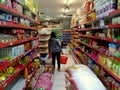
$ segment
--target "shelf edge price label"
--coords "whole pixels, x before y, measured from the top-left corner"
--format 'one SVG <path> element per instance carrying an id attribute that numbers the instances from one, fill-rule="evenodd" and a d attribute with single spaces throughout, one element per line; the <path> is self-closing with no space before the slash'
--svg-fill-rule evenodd
<path id="1" fill-rule="evenodd" d="M 7 22 L 3 21 L 3 25 L 6 25 L 6 23 Z"/>
<path id="2" fill-rule="evenodd" d="M 113 41 L 116 42 L 118 40 L 114 39 Z"/>
<path id="3" fill-rule="evenodd" d="M 10 41 L 10 45 L 13 45 L 12 41 L 11 43 Z"/>

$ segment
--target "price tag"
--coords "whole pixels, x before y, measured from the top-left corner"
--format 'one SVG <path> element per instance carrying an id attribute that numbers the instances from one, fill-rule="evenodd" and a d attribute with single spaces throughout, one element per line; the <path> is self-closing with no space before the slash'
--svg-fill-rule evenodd
<path id="1" fill-rule="evenodd" d="M 12 41 L 11 43 L 10 41 L 10 45 L 13 45 Z"/>
<path id="2" fill-rule="evenodd" d="M 116 42 L 116 39 L 112 40 L 115 42 Z"/>
<path id="3" fill-rule="evenodd" d="M 100 21 L 100 27 L 104 27 L 105 25 L 104 20 L 102 18 Z"/>
<path id="4" fill-rule="evenodd" d="M 3 22 L 3 25 L 6 25 L 6 22 Z"/>

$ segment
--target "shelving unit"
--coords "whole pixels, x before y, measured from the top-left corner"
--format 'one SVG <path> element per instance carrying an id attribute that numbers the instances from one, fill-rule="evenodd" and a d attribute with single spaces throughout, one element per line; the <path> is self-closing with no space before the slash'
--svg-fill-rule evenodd
<path id="1" fill-rule="evenodd" d="M 81 64 L 80 63 L 78 59 L 71 50 L 70 53 L 71 54 L 73 58 L 75 63 L 77 64 Z"/>
<path id="2" fill-rule="evenodd" d="M 62 30 L 62 43 L 63 45 L 61 46 L 66 47 L 69 42 L 70 44 L 70 39 L 71 35 L 70 34 L 70 30 Z"/>
<path id="3" fill-rule="evenodd" d="M 120 82 L 120 77 L 119 77 L 115 74 L 111 72 L 111 70 L 107 68 L 103 65 L 101 64 L 92 57 L 91 56 L 91 55 L 87 53 L 80 48 L 78 49 L 85 54 L 93 60 L 103 69 L 112 76 L 119 82 Z"/>
<path id="4" fill-rule="evenodd" d="M 114 64 L 113 61 L 118 62 L 119 65 L 120 63 L 120 58 L 119 58 L 114 54 L 110 52 L 109 53 L 109 48 L 108 44 L 111 43 L 115 43 L 120 44 L 120 40 L 112 37 L 111 38 L 107 36 L 107 32 L 109 28 L 109 31 L 113 33 L 112 30 L 115 29 L 115 30 L 120 29 L 120 24 L 118 23 L 109 22 L 110 20 L 111 22 L 113 18 L 120 16 L 120 9 L 116 9 L 118 10 L 115 10 L 109 13 L 108 16 L 103 17 L 99 18 L 98 18 L 95 20 L 83 22 L 78 22 L 81 24 L 77 24 L 71 25 L 71 30 L 72 28 L 71 32 L 72 36 L 71 34 L 71 43 L 74 47 L 75 48 L 79 49 L 78 51 L 84 54 L 90 59 L 94 61 L 101 69 L 102 70 L 104 70 L 107 74 L 108 75 L 113 78 L 114 78 L 115 81 L 119 83 L 120 81 L 120 75 L 119 77 L 118 73 L 113 72 L 113 68 L 112 64 L 110 69 L 107 64 L 106 64 L 108 62 L 106 61 L 105 61 L 106 63 L 105 64 L 103 64 L 99 61 L 99 55 L 104 55 L 106 57 L 111 58 L 112 62 L 111 63 Z M 93 52 L 97 53 L 98 57 L 97 59 L 92 56 L 92 52 Z M 100 20 L 103 20 L 104 21 L 104 25 L 102 27 L 101 24 Z M 81 60 L 82 63 L 86 65 L 90 64 L 89 63 L 89 61 L 85 63 Z M 105 35 L 101 36 L 100 37 L 99 33 L 105 33 Z M 96 45 L 92 43 L 96 42 L 97 43 L 97 47 L 93 46 Z M 80 38 L 76 43 L 76 37 Z M 74 34 L 77 32 L 79 32 L 79 34 Z M 92 10 L 91 13 L 87 14 L 86 16 L 92 13 Z M 85 15 L 82 19 L 80 20 L 84 19 Z M 106 45 L 105 47 L 103 46 Z M 84 41 L 85 40 L 87 41 Z M 98 43 L 99 42 L 101 43 Z"/>
<path id="5" fill-rule="evenodd" d="M 38 22 L 30 17 L 23 14 L 19 12 L 14 10 L 15 9 L 9 8 L 9 7 L 5 5 L 0 3 L 0 10 L 5 11 L 3 12 L 8 13 L 15 16 L 21 17 L 27 19 L 31 21 L 31 23 L 35 24 L 39 24 L 41 22 Z"/>
<path id="6" fill-rule="evenodd" d="M 25 40 L 19 40 L 15 41 L 2 44 L 0 44 L 0 48 L 2 48 L 15 45 L 19 44 L 30 41 L 35 40 L 40 38 L 38 37 L 34 37 L 36 38 L 29 38 Z"/>
<path id="7" fill-rule="evenodd" d="M 24 52 L 19 55 L 11 60 L 7 60 L 5 64 L 0 65 L 0 72 L 1 72 L 9 67 L 12 67 L 17 70 L 9 76 L 5 78 L 5 80 L 0 81 L 1 87 L 0 85 L 0 90 L 6 90 L 6 88 L 9 88 L 11 90 L 16 90 L 16 86 L 18 90 L 25 90 L 25 87 L 26 89 L 28 83 L 32 78 L 37 70 L 37 68 L 29 75 L 28 79 L 24 79 L 23 77 L 19 78 L 19 75 L 22 74 L 23 70 L 32 62 L 33 62 L 35 57 L 36 57 L 38 52 L 37 49 L 38 48 L 40 47 L 39 44 L 40 43 L 36 41 L 41 37 L 36 34 L 37 30 L 40 28 L 32 27 L 32 25 L 38 25 L 41 23 L 36 20 L 35 19 L 37 15 L 36 15 L 31 11 L 31 15 L 35 16 L 33 17 L 27 16 L 27 13 L 25 16 L 24 12 L 22 13 L 14 9 L 12 8 L 14 7 L 9 8 L 11 7 L 5 5 L 1 3 L 0 4 L 0 8 L 1 14 L 8 14 L 12 16 L 12 17 L 16 17 L 17 19 L 23 19 L 29 21 L 29 25 L 27 24 L 23 24 L 18 20 L 18 22 L 13 22 L 13 20 L 10 21 L 6 19 L 0 20 L 0 28 L 3 29 L 2 31 L 1 29 L 1 33 L 4 34 L 4 28 L 6 30 L 6 34 L 4 36 L 7 34 L 15 37 L 15 40 L 9 39 L 11 40 L 1 41 L 0 42 L 0 49 L 7 48 L 17 47 L 21 45 L 23 45 L 24 47 Z M 30 59 L 25 61 L 27 62 L 23 64 L 22 65 L 20 59 L 22 59 L 28 56 L 29 58 Z M 22 8 L 26 9 L 30 11 L 30 9 L 29 9 L 21 4 Z M 17 67 L 18 64 L 19 67 L 19 65 L 23 66 L 21 68 Z M 16 84 L 15 82 L 13 81 L 17 79 L 18 79 Z M 32 58 L 29 56 L 28 55 L 34 56 Z M 18 3 L 20 3 L 15 0 L 14 1 Z M 34 44 L 34 40 L 36 44 L 35 46 Z M 18 50 L 20 53 L 20 50 L 19 49 L 15 49 Z M 26 44 L 28 44 L 30 45 L 26 45 L 26 48 L 25 45 Z M 20 85 L 20 88 L 17 87 Z M 13 29 L 14 33 L 12 31 Z M 19 31 L 23 30 L 22 31 L 22 32 Z M 23 33 L 24 35 L 23 37 Z M 18 37 L 17 36 L 18 34 Z M 10 86 L 11 85 L 13 86 Z"/>
<path id="8" fill-rule="evenodd" d="M 4 27 L 13 28 L 25 29 L 30 30 L 38 30 L 40 29 L 28 26 L 18 24 L 11 22 L 1 22 L 0 20 L 0 27 Z"/>
<path id="9" fill-rule="evenodd" d="M 41 39 L 39 39 L 40 45 L 40 50 L 41 52 L 39 53 L 44 54 L 48 54 L 48 41 L 50 37 L 50 34 L 44 34 L 39 36 L 41 36 Z"/>
<path id="10" fill-rule="evenodd" d="M 24 79 L 22 76 L 17 83 L 13 86 L 11 90 L 17 90 L 15 89 L 19 86 L 21 87 L 17 89 L 20 90 L 25 90 L 29 81 L 32 79 L 37 70 L 36 68 L 35 71 L 29 75 L 28 79 Z"/>

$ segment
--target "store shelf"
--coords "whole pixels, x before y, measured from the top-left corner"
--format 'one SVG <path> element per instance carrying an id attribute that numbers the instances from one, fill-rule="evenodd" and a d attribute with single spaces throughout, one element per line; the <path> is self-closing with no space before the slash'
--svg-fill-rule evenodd
<path id="1" fill-rule="evenodd" d="M 31 60 L 26 63 L 28 64 L 23 65 L 22 68 L 19 69 L 15 74 L 11 76 L 6 80 L 3 82 L 2 83 L 2 88 L 4 88 L 11 82 L 12 82 L 13 79 L 17 77 L 15 76 L 18 76 L 25 67 L 35 58 L 32 58 Z M 1 90 L 1 87 L 0 89 Z"/>
<path id="2" fill-rule="evenodd" d="M 35 24 L 39 24 L 40 23 L 30 17 L 23 14 L 17 11 L 16 11 L 13 9 L 7 6 L 0 3 L 0 10 L 5 12 L 6 13 L 16 16 L 27 19 L 31 21 L 31 23 Z"/>
<path id="3" fill-rule="evenodd" d="M 91 36 L 83 35 L 79 35 L 80 37 L 84 37 L 89 38 L 101 40 L 109 42 L 113 42 L 120 43 L 120 40 L 116 40 L 108 38 L 103 38 L 95 36 Z"/>
<path id="4" fill-rule="evenodd" d="M 84 45 L 93 49 L 94 49 L 94 50 L 99 52 L 100 51 L 96 48 L 95 48 L 88 44 L 84 44 L 84 43 L 80 41 L 78 42 Z"/>
<path id="5" fill-rule="evenodd" d="M 83 28 L 77 30 L 79 31 L 89 31 L 96 30 L 107 29 L 108 28 L 107 24 L 106 26 L 101 27 L 97 27 L 87 28 Z"/>
<path id="6" fill-rule="evenodd" d="M 43 54 L 47 54 L 49 52 L 42 52 L 42 51 L 39 53 Z"/>
<path id="7" fill-rule="evenodd" d="M 85 54 L 93 60 L 102 68 L 114 78 L 119 82 L 120 82 L 120 77 L 119 77 L 106 67 L 104 67 L 106 66 L 101 64 L 92 57 L 87 53 L 80 48 L 78 49 Z"/>
<path id="8" fill-rule="evenodd" d="M 85 61 L 81 59 L 79 60 L 85 65 L 87 65 Z M 74 53 L 78 56 L 76 57 L 80 58 L 79 54 L 75 52 Z"/>
<path id="9" fill-rule="evenodd" d="M 77 24 L 73 25 L 72 24 L 71 28 L 75 28 L 79 26 L 80 25 L 75 25 Z"/>
<path id="10" fill-rule="evenodd" d="M 38 46 L 34 48 L 33 48 L 19 56 L 14 59 L 10 62 L 7 62 L 9 63 L 3 66 L 0 66 L 0 70 L 3 70 L 12 64 L 19 60 L 19 58 L 22 58 L 23 57 L 32 51 L 36 48 L 38 47 Z"/>
<path id="11" fill-rule="evenodd" d="M 6 68 L 12 64 L 9 62 L 6 63 L 0 66 L 0 71 L 4 70 Z"/>
<path id="12" fill-rule="evenodd" d="M 39 41 L 48 41 L 50 39 L 48 38 L 46 39 L 39 39 Z"/>
<path id="13" fill-rule="evenodd" d="M 120 24 L 110 24 L 112 25 L 108 25 L 108 28 L 120 28 Z"/>
<path id="14" fill-rule="evenodd" d="M 76 43 L 76 42 L 72 40 L 71 42 L 75 48 L 80 46 Z"/>
<path id="15" fill-rule="evenodd" d="M 71 54 L 73 58 L 75 63 L 77 64 L 81 64 L 80 63 L 78 59 L 71 50 L 70 53 Z"/>
<path id="16" fill-rule="evenodd" d="M 19 24 L 11 22 L 6 22 L 8 21 L 4 22 L 0 21 L 0 27 L 4 27 L 15 28 L 25 29 L 30 30 L 38 30 L 38 28 L 36 28 L 32 27 Z"/>
<path id="17" fill-rule="evenodd" d="M 19 40 L 15 41 L 2 44 L 0 44 L 0 48 L 2 48 L 15 45 L 20 44 L 25 42 L 32 41 L 38 39 L 39 39 L 39 37 L 35 37 L 33 38 L 29 38 L 25 40 Z"/>
<path id="18" fill-rule="evenodd" d="M 25 90 L 28 85 L 29 81 L 30 82 L 37 71 L 37 67 L 34 71 L 34 72 L 31 73 L 28 77 L 28 79 L 26 79 L 25 83 L 22 89 L 20 90 Z M 19 82 L 18 85 L 15 86 L 17 87 L 19 85 Z M 16 88 L 16 89 L 12 89 L 14 90 L 18 89 Z"/>
<path id="19" fill-rule="evenodd" d="M 109 13 L 109 16 L 113 16 L 118 15 L 120 14 L 120 9 L 116 9 L 118 10 L 115 10 Z"/>
<path id="20" fill-rule="evenodd" d="M 91 46 L 88 44 L 84 44 L 84 43 L 80 41 L 78 42 L 86 46 L 91 48 L 92 49 L 93 49 L 98 52 L 105 55 L 106 56 L 110 56 L 105 54 L 101 52 L 100 51 L 100 50 Z M 120 59 L 114 56 L 114 59 L 118 61 L 119 63 L 120 61 Z"/>
<path id="21" fill-rule="evenodd" d="M 93 30 L 93 28 L 80 28 L 82 29 L 78 29 L 78 31 L 84 31 Z"/>
<path id="22" fill-rule="evenodd" d="M 41 45 L 38 47 L 43 48 L 48 48 L 48 45 Z"/>

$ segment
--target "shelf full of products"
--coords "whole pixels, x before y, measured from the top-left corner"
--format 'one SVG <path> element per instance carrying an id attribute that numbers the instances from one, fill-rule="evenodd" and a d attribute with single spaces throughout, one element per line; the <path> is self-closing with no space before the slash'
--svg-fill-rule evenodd
<path id="1" fill-rule="evenodd" d="M 21 90 L 26 87 L 27 87 L 27 80 L 29 80 L 34 76 L 35 72 L 32 72 L 37 70 L 38 63 L 39 64 L 40 64 L 39 60 L 37 60 L 35 59 L 40 51 L 38 50 L 39 44 L 39 40 L 40 36 L 38 34 L 37 30 L 39 30 L 40 29 L 34 26 L 35 25 L 41 24 L 39 22 L 38 14 L 37 16 L 38 11 L 37 7 L 34 7 L 33 2 L 28 2 L 29 4 L 28 6 L 26 2 L 23 2 L 22 4 L 16 0 L 1 0 L 0 3 L 0 29 L 1 27 L 0 34 L 0 86 L 0 90 L 5 90 L 12 89 L 12 88 L 17 82 L 21 78 L 19 77 L 21 74 L 24 79 L 22 80 L 25 81 L 25 85 L 24 86 Z M 26 5 L 27 7 L 23 6 Z M 16 90 L 15 88 L 14 90 Z"/>
<path id="2" fill-rule="evenodd" d="M 111 1 L 110 0 L 106 1 L 104 0 L 104 4 L 102 3 L 103 1 L 101 0 L 94 0 L 96 1 L 92 2 L 90 6 L 94 6 L 92 12 L 90 7 L 83 7 L 86 9 L 84 9 L 85 11 L 80 10 L 75 13 L 76 17 L 73 15 L 71 22 L 72 22 L 71 28 L 72 30 L 71 37 L 72 35 L 71 43 L 74 47 L 75 48 L 74 53 L 77 53 L 77 56 L 81 56 L 79 57 L 81 61 L 81 62 L 89 66 L 98 76 L 108 89 L 109 90 L 115 90 L 116 87 L 117 89 L 118 90 L 119 90 L 120 86 L 119 81 L 120 83 L 120 51 L 119 53 L 120 49 L 120 22 L 119 20 L 120 16 L 119 11 L 120 13 L 119 0 Z M 90 2 L 89 1 L 84 4 L 86 5 L 90 4 Z M 77 36 L 80 39 L 76 39 Z M 83 17 L 81 16 L 83 16 L 83 13 L 85 16 Z M 79 34 L 74 34 L 77 32 Z M 114 5 L 114 7 L 111 6 Z M 110 84 L 107 83 L 112 83 Z"/>

